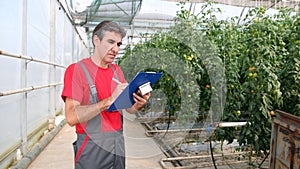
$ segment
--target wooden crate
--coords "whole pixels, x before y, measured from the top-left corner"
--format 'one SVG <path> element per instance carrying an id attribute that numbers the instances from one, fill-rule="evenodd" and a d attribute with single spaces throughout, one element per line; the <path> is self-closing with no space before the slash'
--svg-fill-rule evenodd
<path id="1" fill-rule="evenodd" d="M 271 153 L 270 162 L 270 169 L 300 169 L 300 118 L 290 114 L 284 112 L 276 109 L 275 115 L 272 120 L 272 133 L 271 140 L 270 155 Z"/>

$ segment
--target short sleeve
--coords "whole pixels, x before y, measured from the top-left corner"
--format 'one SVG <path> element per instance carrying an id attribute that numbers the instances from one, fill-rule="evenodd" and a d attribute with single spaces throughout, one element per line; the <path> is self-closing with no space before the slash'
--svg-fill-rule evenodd
<path id="1" fill-rule="evenodd" d="M 66 69 L 64 77 L 64 85 L 61 97 L 65 102 L 66 97 L 68 97 L 76 100 L 80 102 L 81 103 L 83 99 L 84 88 L 84 84 L 82 74 L 83 76 L 83 72 L 81 69 L 78 65 L 79 64 L 72 64 Z"/>

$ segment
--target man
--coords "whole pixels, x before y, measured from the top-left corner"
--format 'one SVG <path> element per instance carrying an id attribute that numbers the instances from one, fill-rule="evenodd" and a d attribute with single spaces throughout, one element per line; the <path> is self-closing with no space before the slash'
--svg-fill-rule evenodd
<path id="1" fill-rule="evenodd" d="M 125 169 L 125 156 L 123 132 L 123 117 L 121 111 L 107 112 L 106 109 L 112 104 L 114 100 L 127 85 L 123 74 L 119 66 L 112 64 L 120 48 L 121 42 L 126 34 L 123 28 L 119 27 L 116 23 L 109 21 L 104 21 L 97 25 L 93 32 L 92 40 L 94 47 L 94 54 L 88 58 L 82 59 L 80 62 L 71 64 L 66 70 L 64 80 L 64 85 L 62 97 L 65 102 L 66 120 L 70 126 L 76 126 L 77 140 L 73 143 L 75 155 L 75 169 Z M 145 105 L 150 96 L 150 93 L 140 96 L 135 93 L 133 95 L 135 103 L 132 107 L 127 109 L 128 113 L 135 113 Z M 118 79 L 119 83 L 112 79 Z"/>

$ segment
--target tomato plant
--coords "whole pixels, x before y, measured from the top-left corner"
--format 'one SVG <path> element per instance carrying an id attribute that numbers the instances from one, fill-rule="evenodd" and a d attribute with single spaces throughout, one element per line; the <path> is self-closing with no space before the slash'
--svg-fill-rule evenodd
<path id="1" fill-rule="evenodd" d="M 193 14 L 189 11 L 184 9 L 184 3 L 180 3 L 182 7 L 175 19 L 175 26 L 171 28 L 169 32 L 158 32 L 152 35 L 151 39 L 137 45 L 132 49 L 127 48 L 125 55 L 120 62 L 131 57 L 133 53 L 142 52 L 137 60 L 133 60 L 123 67 L 128 72 L 132 72 L 134 68 L 128 64 L 137 62 L 146 65 L 162 65 L 157 69 L 166 70 L 165 60 L 179 63 L 171 65 L 178 71 L 175 76 L 168 74 L 161 79 L 157 87 L 162 88 L 168 97 L 168 105 L 172 108 L 172 112 L 179 111 L 182 106 L 190 113 L 188 115 L 194 116 L 192 106 L 197 107 L 198 115 L 200 120 L 206 117 L 208 112 L 217 112 L 222 108 L 221 121 L 246 121 L 247 125 L 238 130 L 234 128 L 219 128 L 215 134 L 215 140 L 227 140 L 231 142 L 237 138 L 240 145 L 246 147 L 250 152 L 265 153 L 269 150 L 271 130 L 271 113 L 277 108 L 300 117 L 300 13 L 294 13 L 289 9 L 282 9 L 273 15 L 268 15 L 263 7 L 255 8 L 249 11 L 245 18 L 233 17 L 226 20 L 217 20 L 215 14 L 222 11 L 208 3 L 203 6 L 203 10 L 198 14 Z M 190 94 L 200 98 L 197 102 L 188 102 L 182 103 L 182 93 L 186 89 Z M 226 103 L 219 105 L 215 104 L 223 101 L 224 97 L 220 96 L 214 97 L 218 93 L 226 93 Z M 185 77 L 190 73 L 195 78 L 187 82 Z M 158 57 L 149 63 L 148 57 L 152 57 L 154 52 Z M 180 85 L 181 79 L 185 79 L 183 90 Z M 222 73 L 226 74 L 226 81 L 222 81 Z M 163 55 L 159 52 L 148 49 L 158 49 L 164 53 Z M 182 69 L 183 64 L 189 65 L 187 69 Z M 172 59 L 177 57 L 181 62 Z M 236 136 L 235 132 L 239 132 L 239 137 Z M 214 122 L 211 119 L 205 123 Z"/>

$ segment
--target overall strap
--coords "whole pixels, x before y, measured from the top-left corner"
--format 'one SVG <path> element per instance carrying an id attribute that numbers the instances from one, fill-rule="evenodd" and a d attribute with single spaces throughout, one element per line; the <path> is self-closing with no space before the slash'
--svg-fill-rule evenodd
<path id="1" fill-rule="evenodd" d="M 85 65 L 80 61 L 79 63 L 78 61 L 79 64 L 82 68 L 85 74 L 89 84 L 90 90 L 90 104 L 91 104 L 95 103 L 99 101 L 97 92 L 96 87 L 94 84 L 92 79 Z"/>
<path id="2" fill-rule="evenodd" d="M 99 101 L 98 96 L 97 89 L 96 91 L 96 86 L 95 86 L 91 77 L 85 65 L 80 61 L 78 63 L 82 68 L 88 81 L 90 89 L 90 94 L 89 92 L 90 98 L 90 104 L 93 104 L 98 102 Z M 99 113 L 98 115 L 89 120 L 85 130 L 86 134 L 87 132 L 87 137 L 86 137 L 87 139 L 89 134 L 90 136 L 90 134 L 100 130 L 101 132 L 101 118 Z"/>
<path id="3" fill-rule="evenodd" d="M 119 82 L 119 79 L 114 67 L 113 66 L 112 64 L 109 64 L 109 66 L 112 70 L 114 72 L 114 76 Z M 120 112 L 122 123 L 122 130 L 123 128 L 123 113 L 121 110 Z"/>
<path id="4" fill-rule="evenodd" d="M 114 67 L 113 68 L 112 64 L 109 64 L 109 66 L 112 70 L 114 74 L 114 76 L 118 81 L 119 79 Z"/>
<path id="5" fill-rule="evenodd" d="M 90 88 L 90 102 L 91 104 L 100 101 L 98 98 L 96 87 L 94 84 L 92 79 L 85 65 L 80 61 L 81 62 L 78 62 L 82 68 L 85 74 L 89 84 Z M 118 81 L 119 79 L 114 67 L 113 68 L 112 64 L 109 64 L 109 66 L 112 70 L 114 74 L 114 76 Z"/>
<path id="6" fill-rule="evenodd" d="M 90 104 L 94 104 L 101 100 L 99 100 L 97 90 L 95 85 L 94 84 L 89 72 L 88 71 L 85 65 L 80 61 L 78 63 L 82 68 L 85 74 L 89 84 L 90 90 Z M 100 129 L 101 131 L 101 119 L 100 114 L 96 116 L 89 121 L 87 126 L 86 129 L 86 133 L 90 134 L 93 133 L 95 132 L 93 131 L 97 131 Z M 110 63 L 109 66 L 112 70 L 114 73 L 114 77 L 118 80 L 119 80 L 116 72 L 114 68 Z M 122 124 L 122 128 L 121 131 L 123 128 L 123 117 L 121 117 Z M 123 116 L 121 111 L 121 114 L 119 115 Z"/>

